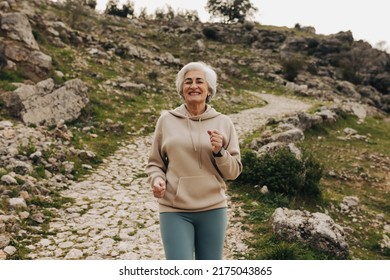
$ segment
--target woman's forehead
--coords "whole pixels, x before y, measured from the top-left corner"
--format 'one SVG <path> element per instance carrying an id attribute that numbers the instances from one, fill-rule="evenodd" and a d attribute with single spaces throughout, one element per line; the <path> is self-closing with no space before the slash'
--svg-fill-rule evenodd
<path id="1" fill-rule="evenodd" d="M 187 72 L 186 73 L 184 76 L 185 79 L 197 79 L 199 78 L 204 79 L 205 77 L 205 75 L 203 71 L 199 70 L 191 70 Z"/>

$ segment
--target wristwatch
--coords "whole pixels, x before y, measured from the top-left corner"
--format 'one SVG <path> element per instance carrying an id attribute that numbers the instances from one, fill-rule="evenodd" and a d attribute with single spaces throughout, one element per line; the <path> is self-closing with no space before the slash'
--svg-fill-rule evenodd
<path id="1" fill-rule="evenodd" d="M 216 157 L 223 157 L 224 156 L 226 151 L 224 151 L 226 150 L 222 147 L 218 153 L 213 153 L 213 156 Z"/>

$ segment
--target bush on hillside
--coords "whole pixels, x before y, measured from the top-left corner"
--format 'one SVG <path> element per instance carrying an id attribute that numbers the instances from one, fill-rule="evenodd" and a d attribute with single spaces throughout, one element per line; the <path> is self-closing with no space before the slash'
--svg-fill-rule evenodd
<path id="1" fill-rule="evenodd" d="M 322 166 L 315 160 L 311 154 L 305 152 L 301 160 L 297 159 L 294 154 L 287 148 L 276 151 L 274 155 L 268 154 L 258 157 L 254 151 L 250 150 L 244 150 L 242 155 L 243 171 L 238 180 L 244 183 L 261 186 L 266 185 L 271 192 L 280 193 L 292 197 L 292 196 L 306 198 L 321 198 L 321 192 L 319 186 L 319 182 L 322 176 Z"/>
<path id="2" fill-rule="evenodd" d="M 83 0 L 82 3 L 85 6 L 87 6 L 91 8 L 91 9 L 95 9 L 97 4 L 97 1 L 95 0 Z"/>
<path id="3" fill-rule="evenodd" d="M 206 27 L 203 29 L 203 33 L 206 38 L 212 40 L 217 40 L 218 38 L 218 30 L 216 28 L 210 27 Z"/>
<path id="4" fill-rule="evenodd" d="M 117 0 L 109 0 L 109 1 L 107 4 L 105 12 L 106 14 L 120 17 L 125 18 L 134 16 L 134 4 L 133 2 L 129 0 L 124 4 L 123 3 L 122 8 L 118 8 L 118 4 L 119 5 Z"/>
<path id="5" fill-rule="evenodd" d="M 281 63 L 283 68 L 285 78 L 289 81 L 293 82 L 301 70 L 303 70 L 304 62 L 303 58 L 298 55 L 294 55 L 296 56 L 292 56 L 287 59 L 282 59 Z"/>

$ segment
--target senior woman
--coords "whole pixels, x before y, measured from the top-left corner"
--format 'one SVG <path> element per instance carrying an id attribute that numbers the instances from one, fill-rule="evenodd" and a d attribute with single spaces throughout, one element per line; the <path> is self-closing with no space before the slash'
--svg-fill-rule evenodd
<path id="1" fill-rule="evenodd" d="M 203 260 L 222 259 L 227 222 L 227 204 L 225 180 L 232 180 L 238 177 L 242 170 L 238 138 L 232 122 L 229 117 L 218 112 L 208 104 L 212 97 L 216 94 L 217 80 L 217 75 L 211 67 L 202 62 L 192 62 L 184 66 L 178 73 L 176 81 L 177 91 L 183 101 L 182 105 L 175 109 L 161 115 L 156 125 L 154 138 L 149 159 L 146 170 L 153 192 L 154 197 L 158 198 L 159 205 L 161 234 L 165 252 L 166 259 L 188 260 L 195 259 Z"/>

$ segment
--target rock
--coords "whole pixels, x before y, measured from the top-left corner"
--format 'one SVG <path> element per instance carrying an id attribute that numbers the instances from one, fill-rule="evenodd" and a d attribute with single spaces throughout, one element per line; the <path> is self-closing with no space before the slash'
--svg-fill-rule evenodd
<path id="1" fill-rule="evenodd" d="M 350 113 L 356 116 L 362 121 L 366 118 L 367 114 L 367 111 L 364 105 L 354 102 L 348 102 L 344 104 L 343 103 L 342 108 L 345 112 Z M 366 107 L 368 107 L 367 105 Z"/>
<path id="2" fill-rule="evenodd" d="M 1 181 L 9 185 L 17 185 L 17 180 L 13 177 L 9 175 L 4 175 L 1 177 Z"/>
<path id="3" fill-rule="evenodd" d="M 204 40 L 202 39 L 198 39 L 195 43 L 194 48 L 193 46 L 193 51 L 197 53 L 201 53 L 205 51 L 206 49 L 206 45 L 205 47 Z"/>
<path id="4" fill-rule="evenodd" d="M 334 123 L 336 120 L 336 114 L 330 110 L 328 109 L 324 109 L 319 112 L 316 112 L 315 115 L 320 116 L 323 120 L 325 122 L 330 123 Z"/>
<path id="5" fill-rule="evenodd" d="M 3 234 L 0 234 L 0 249 L 5 248 L 10 242 L 11 241 L 9 237 Z"/>
<path id="6" fill-rule="evenodd" d="M 23 198 L 10 198 L 9 200 L 9 204 L 11 208 L 18 209 L 27 209 L 27 205 L 25 199 Z"/>
<path id="7" fill-rule="evenodd" d="M 52 91 L 54 88 L 54 83 L 52 79 L 39 82 L 37 85 L 23 85 L 13 92 L 7 94 L 5 97 L 6 106 L 10 109 L 11 113 L 16 116 L 21 118 L 25 124 L 43 125 L 54 125 L 61 120 L 70 121 L 78 118 L 81 113 L 81 111 L 89 101 L 87 95 L 88 87 L 79 79 L 70 80 L 64 83 L 62 87 L 56 90 Z"/>
<path id="8" fill-rule="evenodd" d="M 82 168 L 87 170 L 91 170 L 94 168 L 90 165 L 86 164 L 82 164 Z"/>
<path id="9" fill-rule="evenodd" d="M 382 250 L 385 249 L 390 250 L 390 238 L 389 236 L 384 234 L 382 240 L 380 242 L 380 246 Z"/>
<path id="10" fill-rule="evenodd" d="M 25 175 L 25 174 L 29 174 L 33 172 L 33 166 L 29 162 L 19 161 L 21 160 L 16 160 L 12 158 L 10 161 L 9 165 L 7 167 L 8 170 L 11 170 L 18 174 Z"/>
<path id="11" fill-rule="evenodd" d="M 0 249 L 0 260 L 6 260 L 7 256 L 5 252 L 4 251 Z"/>
<path id="12" fill-rule="evenodd" d="M 3 250 L 6 254 L 11 256 L 15 254 L 17 250 L 15 247 L 11 246 L 8 246 L 3 249 Z"/>
<path id="13" fill-rule="evenodd" d="M 308 88 L 308 86 L 306 85 L 299 85 L 295 83 L 291 82 L 287 82 L 286 84 L 286 88 L 299 93 L 303 93 L 303 94 L 307 92 Z"/>
<path id="14" fill-rule="evenodd" d="M 337 83 L 336 87 L 342 94 L 352 98 L 356 100 L 360 100 L 361 99 L 361 95 L 356 91 L 355 86 L 355 85 L 347 81 L 337 81 Z"/>
<path id="15" fill-rule="evenodd" d="M 18 70 L 18 68 L 25 73 L 25 76 L 34 81 L 39 81 L 48 77 L 52 68 L 52 61 L 51 57 L 41 52 L 37 43 L 33 35 L 31 26 L 26 16 L 21 13 L 8 13 L 1 16 L 1 25 L 0 27 L 5 39 L 2 42 L 0 50 L 0 56 L 4 57 L 6 64 L 9 69 Z"/>
<path id="16" fill-rule="evenodd" d="M 268 144 L 267 144 L 258 149 L 256 153 L 257 153 L 258 156 L 261 156 L 265 154 L 269 154 L 273 155 L 279 150 L 287 147 L 290 151 L 290 152 L 294 154 L 297 159 L 300 160 L 302 157 L 302 153 L 298 147 L 293 143 L 288 144 L 280 142 L 273 142 Z"/>
<path id="17" fill-rule="evenodd" d="M 0 11 L 8 12 L 10 10 L 10 6 L 8 2 L 7 1 L 4 1 L 0 2 Z"/>
<path id="18" fill-rule="evenodd" d="M 52 244 L 51 240 L 47 239 L 41 239 L 39 243 L 41 246 L 46 247 Z"/>
<path id="19" fill-rule="evenodd" d="M 286 208 L 277 208 L 272 216 L 272 224 L 274 233 L 279 237 L 288 241 L 298 240 L 307 244 L 317 249 L 331 254 L 343 259 L 347 258 L 349 254 L 348 244 L 346 243 L 345 234 L 342 227 L 337 224 L 327 215 L 323 213 L 311 213 L 307 211 L 294 210 L 290 210 Z"/>
<path id="20" fill-rule="evenodd" d="M 146 88 L 146 85 L 144 84 L 138 84 L 130 82 L 123 82 L 125 83 L 121 83 L 120 82 L 119 87 L 126 90 L 134 90 L 132 89 L 142 90 Z"/>
<path id="21" fill-rule="evenodd" d="M 45 220 L 44 215 L 41 213 L 35 213 L 31 215 L 31 219 L 36 222 L 40 224 L 42 224 Z"/>
<path id="22" fill-rule="evenodd" d="M 345 198 L 344 196 L 342 203 L 340 203 L 340 207 L 343 213 L 344 212 L 348 212 L 358 210 L 359 204 L 359 198 L 355 196 L 346 196 Z"/>
<path id="23" fill-rule="evenodd" d="M 88 160 L 96 158 L 96 154 L 94 152 L 85 150 L 81 150 L 79 151 L 78 152 L 78 157 L 81 159 Z"/>
<path id="24" fill-rule="evenodd" d="M 272 142 L 276 142 L 289 143 L 301 141 L 304 139 L 304 135 L 301 129 L 295 128 L 288 130 L 283 132 L 272 135 L 270 141 Z"/>
<path id="25" fill-rule="evenodd" d="M 20 212 L 19 215 L 21 219 L 22 220 L 23 220 L 27 219 L 30 215 L 30 213 L 26 211 L 22 211 L 24 212 Z"/>
<path id="26" fill-rule="evenodd" d="M 3 14 L 1 18 L 1 29 L 5 32 L 5 36 L 14 40 L 23 42 L 25 44 L 32 50 L 39 50 L 39 47 L 32 33 L 32 29 L 27 17 L 21 13 L 15 12 L 17 13 L 11 13 Z"/>
<path id="27" fill-rule="evenodd" d="M 268 188 L 265 184 L 260 190 L 260 193 L 264 194 L 268 194 L 269 192 Z"/>
<path id="28" fill-rule="evenodd" d="M 10 121 L 0 121 L 0 130 L 7 128 L 9 128 L 13 126 L 13 123 Z"/>
<path id="29" fill-rule="evenodd" d="M 358 133 L 357 131 L 351 128 L 346 128 L 342 131 L 346 134 L 349 135 L 354 135 Z"/>
<path id="30" fill-rule="evenodd" d="M 71 260 L 75 260 L 79 259 L 83 257 L 83 252 L 81 250 L 77 249 L 71 249 L 67 254 L 65 257 L 65 259 Z"/>
<path id="31" fill-rule="evenodd" d="M 304 112 L 300 112 L 299 114 L 298 112 L 298 122 L 296 125 L 297 127 L 303 129 L 301 130 L 305 130 L 317 125 L 319 125 L 323 122 L 323 118 L 321 116 L 317 115 L 309 115 Z"/>

